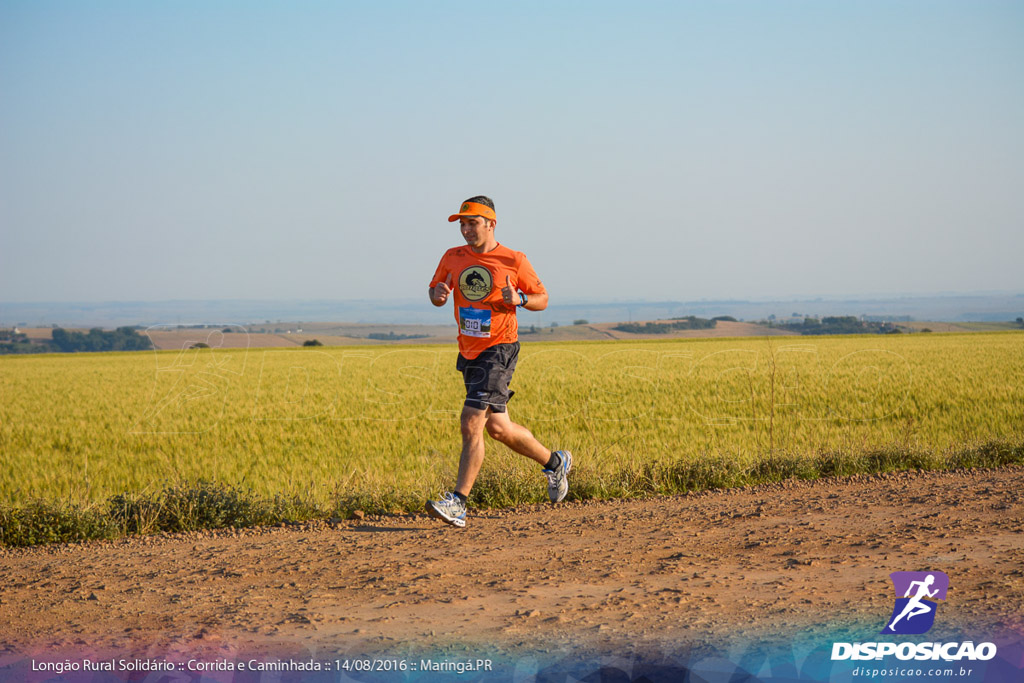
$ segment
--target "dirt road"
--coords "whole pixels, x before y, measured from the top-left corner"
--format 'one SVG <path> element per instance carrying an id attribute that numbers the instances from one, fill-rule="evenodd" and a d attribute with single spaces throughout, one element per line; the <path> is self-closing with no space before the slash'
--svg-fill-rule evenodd
<path id="1" fill-rule="evenodd" d="M 940 638 L 993 630 L 1024 635 L 1024 468 L 968 472 L 906 473 L 813 482 L 790 482 L 747 489 L 627 502 L 578 503 L 471 514 L 466 530 L 448 528 L 424 516 L 136 539 L 53 548 L 0 551 L 1 654 L 79 650 L 120 653 L 264 651 L 284 647 L 307 653 L 388 653 L 413 645 L 454 652 L 468 645 L 542 654 L 564 648 L 609 652 L 699 649 L 729 641 L 875 637 L 891 611 L 894 597 L 888 573 L 903 570 L 941 570 L 950 576 L 950 593 L 934 629 Z"/>

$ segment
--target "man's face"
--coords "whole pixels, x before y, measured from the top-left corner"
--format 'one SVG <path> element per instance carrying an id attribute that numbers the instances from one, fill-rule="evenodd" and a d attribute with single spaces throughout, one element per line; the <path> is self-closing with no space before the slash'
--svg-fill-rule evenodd
<path id="1" fill-rule="evenodd" d="M 476 247 L 484 246 L 487 242 L 491 233 L 493 232 L 494 222 L 488 219 L 478 216 L 460 217 L 460 228 L 463 236 L 469 246 Z"/>

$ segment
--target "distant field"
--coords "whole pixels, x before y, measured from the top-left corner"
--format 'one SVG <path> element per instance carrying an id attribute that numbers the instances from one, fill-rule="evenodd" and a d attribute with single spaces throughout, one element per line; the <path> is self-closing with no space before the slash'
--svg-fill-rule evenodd
<path id="1" fill-rule="evenodd" d="M 180 350 L 201 342 L 216 348 L 229 349 L 295 347 L 314 339 L 326 346 L 393 345 L 397 343 L 439 344 L 455 344 L 457 328 L 453 325 L 399 325 L 320 322 L 298 324 L 285 322 L 250 326 L 250 331 L 238 326 L 229 326 L 232 332 L 224 334 L 221 328 L 190 328 L 178 329 L 174 326 L 156 326 L 139 332 L 150 338 L 158 350 Z M 722 321 L 713 329 L 670 332 L 664 335 L 631 334 L 613 329 L 618 323 L 608 323 L 536 327 L 536 332 L 530 333 L 531 324 L 521 322 L 521 339 L 524 343 L 543 342 L 658 339 L 669 339 L 787 335 L 794 333 L 750 323 Z M 52 330 L 48 328 L 29 328 L 22 330 L 34 341 L 49 341 Z M 369 334 L 415 335 L 415 339 L 394 341 L 370 339 Z"/>
<path id="2" fill-rule="evenodd" d="M 408 326 L 412 330 L 405 330 L 402 326 L 358 325 L 324 325 L 320 329 L 312 325 L 294 328 L 277 333 L 246 332 L 239 329 L 224 335 L 220 330 L 198 329 L 154 329 L 141 332 L 150 338 L 156 348 L 160 350 L 178 350 L 189 347 L 199 341 L 214 347 L 228 349 L 291 347 L 301 347 L 307 340 L 316 340 L 326 346 L 377 345 L 396 343 L 369 339 L 368 335 L 375 333 L 382 334 L 394 333 L 401 334 L 427 335 L 417 341 L 424 343 L 455 340 L 455 328 L 446 334 L 445 329 L 432 326 Z"/>
<path id="3" fill-rule="evenodd" d="M 673 331 L 665 334 L 637 334 L 620 331 L 614 328 L 622 323 L 602 323 L 585 326 L 612 339 L 623 340 L 654 339 L 684 339 L 707 338 L 760 336 L 797 336 L 792 332 L 747 322 L 717 321 L 715 328 L 677 331 Z M 638 321 L 642 324 L 648 321 Z"/>
<path id="4" fill-rule="evenodd" d="M 910 328 L 915 331 L 920 331 L 924 329 L 929 329 L 933 332 L 989 332 L 1015 330 L 1021 330 L 1021 326 L 1013 322 L 966 322 L 954 323 L 942 322 L 915 321 L 898 324 L 902 327 Z"/>
<path id="5" fill-rule="evenodd" d="M 234 350 L 230 349 L 0 357 L 0 503 L 38 498 L 93 502 L 122 491 L 153 491 L 169 480 L 207 478 L 244 486 L 264 495 L 304 492 L 323 502 L 350 492 L 392 492 L 394 500 L 418 501 L 453 481 L 460 439 L 456 418 L 463 396 L 454 345 L 394 346 Z M 579 475 L 610 496 L 624 491 L 620 474 L 637 463 L 695 461 L 714 456 L 751 464 L 771 453 L 816 454 L 891 445 L 940 450 L 996 438 L 1021 439 L 1024 434 L 1024 333 L 1001 333 L 535 343 L 524 345 L 514 383 L 513 417 L 529 426 L 545 445 L 574 451 Z M 523 483 L 524 498 L 542 494 L 534 467 L 490 441 L 483 479 L 507 476 Z"/>
<path id="6" fill-rule="evenodd" d="M 161 325 L 139 330 L 140 334 L 147 336 L 158 350 L 180 350 L 201 342 L 216 348 L 266 348 L 302 346 L 305 341 L 315 339 L 327 346 L 351 345 L 355 344 L 372 345 L 395 343 L 368 339 L 369 334 L 392 334 L 425 335 L 423 342 L 454 342 L 456 326 L 358 324 L 354 323 L 284 323 L 252 326 L 251 332 L 237 325 L 212 328 L 179 328 L 169 325 Z M 21 330 L 32 340 L 40 342 L 49 341 L 52 337 L 52 328 L 29 328 Z M 223 333 L 222 329 L 232 329 L 230 333 Z"/>
<path id="7" fill-rule="evenodd" d="M 399 325 L 323 322 L 301 323 L 281 322 L 250 326 L 250 331 L 235 325 L 232 333 L 222 334 L 220 329 L 178 329 L 174 326 L 156 326 L 139 332 L 149 337 L 158 350 L 179 350 L 200 342 L 222 349 L 245 349 L 301 347 L 307 340 L 316 340 L 327 346 L 418 344 L 455 344 L 456 330 L 455 325 Z M 666 334 L 634 334 L 613 329 L 621 323 L 590 323 L 577 325 L 535 326 L 532 334 L 528 316 L 521 323 L 521 341 L 527 344 L 539 342 L 592 341 L 622 340 L 627 341 L 735 337 L 762 336 L 798 336 L 794 332 L 747 322 L 718 321 L 716 328 L 679 331 L 673 331 Z M 933 332 L 962 332 L 1007 331 L 1021 329 L 1014 323 L 955 323 L 917 321 L 900 323 L 899 327 L 919 332 L 927 328 Z M 51 337 L 51 328 L 28 328 L 22 330 L 34 341 L 48 341 Z M 416 335 L 414 340 L 384 340 L 370 339 L 369 334 Z"/>

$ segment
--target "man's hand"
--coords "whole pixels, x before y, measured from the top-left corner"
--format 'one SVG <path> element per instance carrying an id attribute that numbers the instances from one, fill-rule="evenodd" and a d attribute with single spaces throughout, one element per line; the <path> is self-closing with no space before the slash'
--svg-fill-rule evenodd
<path id="1" fill-rule="evenodd" d="M 517 290 L 512 285 L 510 276 L 506 275 L 506 285 L 501 289 L 504 302 L 513 306 L 516 306 L 520 304 L 522 300 Z"/>
<path id="2" fill-rule="evenodd" d="M 431 290 L 431 301 L 436 306 L 441 306 L 445 304 L 453 290 L 451 286 L 452 282 L 452 274 L 449 274 L 445 282 L 440 282 Z"/>

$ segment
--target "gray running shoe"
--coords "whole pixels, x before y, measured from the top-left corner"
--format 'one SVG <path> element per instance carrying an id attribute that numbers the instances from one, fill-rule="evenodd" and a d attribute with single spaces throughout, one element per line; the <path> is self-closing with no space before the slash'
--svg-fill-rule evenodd
<path id="1" fill-rule="evenodd" d="M 466 506 L 458 496 L 449 491 L 440 501 L 427 501 L 426 506 L 426 510 L 429 515 L 435 518 L 457 527 L 465 527 L 466 521 Z"/>
<path id="2" fill-rule="evenodd" d="M 555 452 L 560 458 L 560 464 L 557 469 L 551 470 L 547 469 L 543 470 L 548 480 L 548 490 L 549 498 L 553 504 L 563 501 L 568 492 L 568 475 L 572 467 L 572 454 L 568 451 L 559 450 Z"/>

